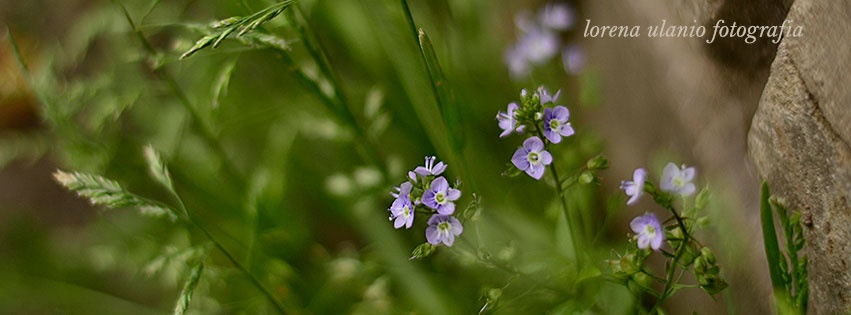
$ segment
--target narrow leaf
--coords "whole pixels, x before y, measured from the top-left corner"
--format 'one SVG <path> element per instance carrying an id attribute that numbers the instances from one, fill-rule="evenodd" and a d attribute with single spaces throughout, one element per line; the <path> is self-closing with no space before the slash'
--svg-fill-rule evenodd
<path id="1" fill-rule="evenodd" d="M 443 117 L 444 123 L 447 127 L 451 145 L 456 152 L 462 151 L 465 144 L 464 132 L 461 114 L 453 92 L 437 58 L 431 42 L 427 35 L 423 29 L 419 29 L 418 33 L 418 37 L 421 53 L 428 71 L 433 90 Z"/>
<path id="2" fill-rule="evenodd" d="M 176 315 L 183 315 L 188 310 L 191 299 L 195 289 L 200 279 L 204 266 L 202 261 L 193 269 L 191 274 L 189 278 L 185 284 L 183 289 L 177 302 L 174 313 Z"/>
<path id="3" fill-rule="evenodd" d="M 225 64 L 222 68 L 218 75 L 215 83 L 212 88 L 212 100 L 211 107 L 214 109 L 218 108 L 220 103 L 220 99 L 223 95 L 227 95 L 228 86 L 237 61 L 237 59 L 232 59 Z"/>
<path id="4" fill-rule="evenodd" d="M 148 164 L 149 168 L 149 172 L 153 179 L 154 179 L 159 183 L 172 192 L 174 192 L 173 182 L 172 181 L 168 170 L 162 161 L 161 157 L 151 144 L 148 144 L 144 150 L 145 158 Z"/>
<path id="5" fill-rule="evenodd" d="M 771 205 L 769 201 L 770 195 L 769 187 L 767 181 L 763 181 L 761 191 L 760 204 L 761 218 L 764 241 L 764 246 L 773 288 L 775 293 L 784 292 L 785 288 L 783 277 L 783 273 L 779 265 L 781 262 L 781 256 L 774 224 L 774 220 Z M 783 264 L 786 264 L 784 259 Z"/>

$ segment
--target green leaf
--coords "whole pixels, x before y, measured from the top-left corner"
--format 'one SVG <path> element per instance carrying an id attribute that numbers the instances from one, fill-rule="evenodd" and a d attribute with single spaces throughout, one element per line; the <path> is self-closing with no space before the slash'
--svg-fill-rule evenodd
<path id="1" fill-rule="evenodd" d="M 782 270 L 785 269 L 785 260 L 781 260 L 781 255 L 777 238 L 771 204 L 769 200 L 770 196 L 770 191 L 767 181 L 763 181 L 761 190 L 760 205 L 761 218 L 764 241 L 764 246 L 766 254 L 772 286 L 775 292 L 781 292 L 785 291 L 785 283 L 783 279 L 783 274 Z M 781 261 L 784 266 L 780 267 Z"/>
<path id="2" fill-rule="evenodd" d="M 451 145 L 456 152 L 462 151 L 465 144 L 464 132 L 462 118 L 460 111 L 453 92 L 437 58 L 430 40 L 423 29 L 418 29 L 418 37 L 421 53 L 429 74 L 429 78 L 445 124 L 448 130 Z"/>
<path id="3" fill-rule="evenodd" d="M 227 95 L 227 91 L 229 86 L 230 80 L 236 65 L 238 59 L 232 59 L 221 67 L 221 70 L 217 76 L 216 81 L 212 88 L 211 107 L 214 109 L 219 108 L 220 100 L 223 95 Z"/>
<path id="4" fill-rule="evenodd" d="M 202 274 L 204 266 L 203 261 L 194 268 L 183 288 L 181 292 L 175 308 L 174 315 L 183 315 L 188 310 L 191 299 Z"/>

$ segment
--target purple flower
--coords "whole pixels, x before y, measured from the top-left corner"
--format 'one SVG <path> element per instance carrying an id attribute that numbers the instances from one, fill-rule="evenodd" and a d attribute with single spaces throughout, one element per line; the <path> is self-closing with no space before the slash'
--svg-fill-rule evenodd
<path id="1" fill-rule="evenodd" d="M 665 191 L 685 196 L 692 195 L 695 191 L 695 185 L 691 182 L 695 176 L 695 171 L 694 167 L 690 167 L 686 168 L 684 164 L 681 168 L 672 163 L 668 163 L 663 170 L 663 174 L 660 183 L 660 188 Z"/>
<path id="2" fill-rule="evenodd" d="M 567 108 L 563 106 L 557 106 L 554 108 L 544 108 L 544 135 L 551 143 L 560 143 L 562 136 L 566 137 L 574 134 L 574 130 L 568 121 L 569 117 L 569 112 Z"/>
<path id="3" fill-rule="evenodd" d="M 461 190 L 450 188 L 445 178 L 441 176 L 442 177 L 435 178 L 431 183 L 428 189 L 423 193 L 422 200 L 423 203 L 430 208 L 435 209 L 440 215 L 450 215 L 454 213 L 455 207 L 454 201 L 458 199 L 461 194 Z"/>
<path id="4" fill-rule="evenodd" d="M 455 217 L 446 215 L 435 214 L 428 221 L 429 226 L 426 229 L 426 237 L 428 242 L 433 245 L 437 245 L 441 242 L 448 246 L 452 246 L 456 236 L 461 234 L 463 232 L 463 228 L 460 222 Z"/>
<path id="5" fill-rule="evenodd" d="M 552 29 L 562 31 L 569 29 L 575 22 L 575 13 L 569 5 L 559 3 L 557 4 L 547 4 L 539 15 L 540 20 L 543 25 Z"/>
<path id="6" fill-rule="evenodd" d="M 406 229 L 411 227 L 414 219 L 414 207 L 410 200 L 408 196 L 402 196 L 396 199 L 388 210 L 391 212 L 390 220 L 394 220 L 394 228 L 398 229 L 404 225 Z"/>
<path id="7" fill-rule="evenodd" d="M 552 157 L 550 153 L 544 150 L 544 144 L 540 138 L 536 136 L 534 136 L 525 140 L 522 147 L 518 148 L 512 158 L 512 163 L 519 169 L 524 171 L 530 176 L 538 180 L 543 176 L 545 166 L 552 163 Z"/>
<path id="8" fill-rule="evenodd" d="M 511 77 L 517 79 L 522 78 L 528 75 L 530 71 L 530 66 L 528 62 L 522 46 L 516 45 L 508 49 L 505 56 L 505 62 L 508 66 Z"/>
<path id="9" fill-rule="evenodd" d="M 411 183 L 409 182 L 404 182 L 398 187 L 394 187 L 395 193 L 391 191 L 391 196 L 398 199 L 404 197 L 409 197 L 409 195 L 413 187 Z"/>
<path id="10" fill-rule="evenodd" d="M 413 171 L 423 177 L 430 175 L 436 176 L 441 174 L 445 170 L 448 165 L 444 164 L 443 162 L 439 162 L 435 165 L 434 163 L 436 158 L 435 156 L 425 156 L 425 166 L 419 166 Z"/>
<path id="11" fill-rule="evenodd" d="M 646 172 L 643 168 L 639 168 L 634 171 L 633 177 L 633 181 L 622 181 L 620 187 L 631 198 L 627 201 L 627 205 L 632 205 L 639 199 L 642 194 L 646 178 Z"/>
<path id="12" fill-rule="evenodd" d="M 565 48 L 562 54 L 562 59 L 564 68 L 566 73 L 573 74 L 579 74 L 585 66 L 586 62 L 586 57 L 583 51 L 577 44 L 572 44 Z"/>
<path id="13" fill-rule="evenodd" d="M 540 103 L 541 105 L 545 105 L 550 102 L 555 103 L 560 95 L 560 90 L 558 90 L 555 94 L 551 96 L 544 86 L 540 86 L 537 91 L 538 97 L 539 95 Z"/>
<path id="14" fill-rule="evenodd" d="M 508 135 L 513 131 L 517 131 L 519 133 L 523 132 L 526 126 L 524 125 L 517 126 L 516 113 L 518 106 L 516 103 L 513 102 L 508 105 L 507 112 L 498 112 L 497 118 L 499 126 L 504 131 L 500 134 L 500 138 L 504 137 Z"/>
<path id="15" fill-rule="evenodd" d="M 505 61 L 513 78 L 521 78 L 528 75 L 532 65 L 538 65 L 547 62 L 558 53 L 560 42 L 559 37 L 553 32 L 535 25 L 525 25 L 526 34 L 514 45 L 507 50 L 505 57 Z"/>
<path id="16" fill-rule="evenodd" d="M 660 225 L 660 223 L 653 213 L 648 213 L 635 218 L 631 221 L 630 226 L 633 231 L 638 234 L 637 244 L 640 249 L 645 249 L 649 246 L 654 250 L 658 250 L 665 238 L 665 234 Z"/>
<path id="17" fill-rule="evenodd" d="M 559 37 L 554 33 L 548 30 L 536 27 L 531 27 L 528 32 L 518 43 L 519 47 L 526 59 L 533 64 L 540 64 L 545 62 L 552 58 L 558 51 L 560 44 Z"/>

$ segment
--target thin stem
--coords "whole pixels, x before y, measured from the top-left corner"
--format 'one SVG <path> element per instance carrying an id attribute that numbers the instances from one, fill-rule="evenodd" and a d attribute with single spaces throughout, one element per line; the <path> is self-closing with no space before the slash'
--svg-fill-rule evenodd
<path id="1" fill-rule="evenodd" d="M 681 257 L 689 241 L 689 235 L 682 219 L 672 206 L 668 205 L 667 208 L 674 216 L 677 222 L 678 226 L 683 232 L 683 240 L 678 243 L 676 253 L 669 267 L 664 288 L 660 297 L 656 304 L 651 308 L 651 313 L 662 305 L 665 299 L 669 297 L 672 288 L 675 282 L 674 275 Z"/>
<path id="2" fill-rule="evenodd" d="M 479 262 L 503 271 L 510 274 L 514 277 L 522 277 L 530 281 L 534 286 L 544 288 L 562 294 L 573 295 L 571 293 L 559 288 L 553 287 L 541 282 L 531 275 L 520 271 L 515 268 L 514 267 L 495 260 L 485 260 L 475 254 L 468 251 L 467 254 L 475 257 Z M 461 244 L 465 245 L 470 251 L 476 251 L 468 241 L 462 238 Z"/>
<path id="3" fill-rule="evenodd" d="M 229 260 L 231 264 L 246 276 L 251 281 L 253 285 L 261 291 L 265 297 L 279 314 L 289 314 L 286 310 L 268 289 L 246 268 L 204 227 L 191 216 L 183 200 L 177 192 L 171 191 L 172 195 L 177 201 L 183 215 L 183 219 L 191 225 L 200 230 L 209 241 Z"/>
<path id="4" fill-rule="evenodd" d="M 235 183 L 237 187 L 242 186 L 243 179 L 233 161 L 229 157 L 221 143 L 216 137 L 206 124 L 204 124 L 200 114 L 180 87 L 177 82 L 171 74 L 160 67 L 154 67 L 153 71 L 158 75 L 164 79 L 184 108 L 190 115 L 206 144 L 222 158 L 226 175 L 230 177 Z M 150 56 L 153 57 L 157 55 L 156 51 L 138 27 L 121 1 L 114 0 L 119 6 L 132 30 Z"/>
<path id="5" fill-rule="evenodd" d="M 555 182 L 554 190 L 555 188 L 556 197 L 560 200 L 562 207 L 565 219 L 567 221 L 571 234 L 572 244 L 574 249 L 574 253 L 577 260 L 576 268 L 578 273 L 580 269 L 578 262 L 582 260 L 582 256 L 579 245 L 581 243 L 579 239 L 581 237 L 582 233 L 576 225 L 576 221 L 570 213 L 564 194 L 563 187 L 555 165 L 555 160 L 549 166 L 550 170 Z M 536 132 L 542 139 L 546 139 L 537 124 L 537 122 L 532 122 Z"/>
<path id="6" fill-rule="evenodd" d="M 313 89 L 325 99 L 327 105 L 340 116 L 341 120 L 348 125 L 354 131 L 357 138 L 363 141 L 369 142 L 366 131 L 358 122 L 351 110 L 341 83 L 338 79 L 322 46 L 306 19 L 298 3 L 296 2 L 293 17 L 294 23 L 307 51 L 333 88 L 334 92 L 334 97 L 333 99 L 322 92 L 318 85 Z M 356 147 L 358 151 L 363 157 L 365 161 L 372 164 L 387 175 L 387 171 L 384 166 L 380 161 L 378 153 L 371 144 L 365 145 L 359 141 Z"/>
<path id="7" fill-rule="evenodd" d="M 176 81 L 168 72 L 158 68 L 154 68 L 155 72 L 166 80 L 169 86 L 180 100 L 182 105 L 190 114 L 194 121 L 198 126 L 204 140 L 215 152 L 221 156 L 224 161 L 226 173 L 234 179 L 237 183 L 241 183 L 242 179 L 237 169 L 232 163 L 221 144 L 216 138 L 213 133 L 207 126 L 202 123 L 201 116 L 180 88 Z M 176 192 L 172 191 L 173 196 L 177 199 L 185 220 L 190 224 L 200 230 L 211 243 L 241 272 L 247 276 L 254 286 L 258 288 L 280 314 L 287 314 L 282 305 L 274 297 L 272 293 L 251 273 L 217 240 L 213 237 L 211 233 L 194 219 L 189 213 L 182 199 Z M 119 5 L 127 21 L 147 52 L 152 56 L 156 56 L 156 51 L 137 27 L 125 6 L 119 0 L 114 1 Z"/>

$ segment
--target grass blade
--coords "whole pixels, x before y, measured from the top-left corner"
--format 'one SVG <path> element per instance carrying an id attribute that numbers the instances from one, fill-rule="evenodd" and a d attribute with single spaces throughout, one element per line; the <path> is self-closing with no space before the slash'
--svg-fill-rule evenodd
<path id="1" fill-rule="evenodd" d="M 770 190 L 767 181 L 763 181 L 761 190 L 760 203 L 761 220 L 764 240 L 764 246 L 773 288 L 775 294 L 782 294 L 785 290 L 785 285 L 780 265 L 781 260 L 780 251 L 774 224 L 774 220 L 770 200 Z"/>
<path id="2" fill-rule="evenodd" d="M 146 161 L 149 167 L 149 172 L 153 179 L 162 185 L 171 192 L 174 193 L 174 186 L 170 174 L 161 157 L 151 144 L 148 144 L 144 149 L 144 153 Z"/>
<path id="3" fill-rule="evenodd" d="M 193 269 L 191 274 L 189 278 L 185 284 L 183 289 L 177 302 L 174 313 L 176 315 L 183 315 L 188 310 L 189 306 L 194 290 L 198 283 L 202 274 L 204 266 L 203 262 L 201 262 Z"/>
<path id="4" fill-rule="evenodd" d="M 176 220 L 177 216 L 174 210 L 164 204 L 141 197 L 126 190 L 117 182 L 103 177 L 79 172 L 74 172 L 70 173 L 57 170 L 53 175 L 55 180 L 68 189 L 89 200 L 92 204 L 105 206 L 111 208 L 138 208 L 142 214 L 155 216 L 157 217 L 166 216 L 173 221 Z"/>
<path id="5" fill-rule="evenodd" d="M 448 130 L 448 135 L 451 145 L 456 152 L 462 151 L 465 144 L 462 119 L 456 99 L 437 58 L 431 42 L 427 35 L 423 29 L 418 29 L 418 37 L 421 54 L 426 65 L 431 85 L 445 124 Z"/>

